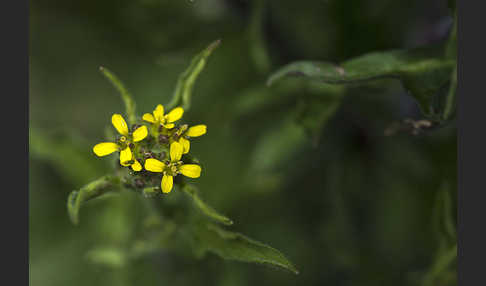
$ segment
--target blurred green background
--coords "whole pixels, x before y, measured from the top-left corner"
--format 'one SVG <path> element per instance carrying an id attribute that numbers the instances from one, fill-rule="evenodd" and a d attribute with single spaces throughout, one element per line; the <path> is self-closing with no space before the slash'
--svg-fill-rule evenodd
<path id="1" fill-rule="evenodd" d="M 327 0 L 301 1 L 173 0 L 89 1 L 31 0 L 30 5 L 30 88 L 29 257 L 30 285 L 424 285 L 437 260 L 450 245 L 441 231 L 442 217 L 451 217 L 454 222 L 456 190 L 456 130 L 453 124 L 415 136 L 405 132 L 385 137 L 384 130 L 394 122 L 407 118 L 421 119 L 417 105 L 397 81 L 387 80 L 386 87 L 350 87 L 323 128 L 310 135 L 302 125 L 302 114 L 310 114 L 307 102 L 314 91 L 284 86 L 266 87 L 265 83 L 270 74 L 283 65 L 296 60 L 321 60 L 339 62 L 371 51 L 408 48 L 441 41 L 447 37 L 452 21 L 446 1 Z M 119 196 L 89 203 L 82 209 L 80 225 L 72 225 L 67 215 L 66 200 L 69 192 L 112 170 L 112 161 L 95 157 L 90 148 L 103 139 L 112 114 L 125 112 L 123 103 L 109 82 L 100 74 L 98 67 L 102 65 L 117 73 L 135 97 L 138 114 L 152 111 L 156 104 L 169 102 L 178 76 L 188 65 L 193 56 L 216 39 L 222 40 L 195 85 L 191 109 L 184 116 L 186 123 L 207 123 L 208 133 L 193 142 L 190 152 L 203 162 L 204 172 L 196 182 L 204 200 L 236 222 L 231 228 L 282 251 L 302 272 L 297 275 L 269 267 L 223 260 L 211 253 L 199 261 L 190 255 L 167 251 L 158 252 L 125 267 L 109 267 L 90 262 L 86 254 L 96 246 L 123 243 L 130 240 L 143 212 L 139 198 Z M 456 285 L 455 267 L 448 267 L 432 285 Z M 443 192 L 451 194 L 452 210 L 442 216 Z M 314 105 L 336 104 L 331 99 Z"/>

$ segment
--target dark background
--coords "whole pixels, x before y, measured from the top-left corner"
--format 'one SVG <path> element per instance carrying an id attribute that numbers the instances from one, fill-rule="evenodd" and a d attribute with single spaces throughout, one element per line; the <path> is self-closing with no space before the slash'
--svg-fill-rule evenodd
<path id="1" fill-rule="evenodd" d="M 279 96 L 278 90 L 266 91 L 265 82 L 273 70 L 295 60 L 322 60 L 338 62 L 372 51 L 416 47 L 445 39 L 452 23 L 446 1 L 266 1 L 260 12 L 255 1 L 170 1 L 140 0 L 136 1 L 30 1 L 30 167 L 29 189 L 30 237 L 30 285 L 407 285 L 422 285 L 434 262 L 441 244 L 434 226 L 434 214 L 438 193 L 448 186 L 452 198 L 456 198 L 456 128 L 450 126 L 416 136 L 405 133 L 384 137 L 384 129 L 397 120 L 421 117 L 418 107 L 397 82 L 390 81 L 386 89 L 353 87 L 322 131 L 317 145 L 295 121 L 301 94 L 293 93 L 278 101 L 265 92 Z M 204 163 L 204 174 L 196 181 L 204 200 L 236 221 L 232 229 L 269 244 L 283 252 L 302 272 L 297 276 L 272 268 L 223 260 L 211 254 L 199 261 L 189 255 L 170 252 L 157 253 L 123 268 L 109 267 L 91 262 L 85 254 L 94 247 L 130 240 L 131 230 L 137 223 L 138 201 L 131 198 L 116 197 L 89 204 L 81 212 L 81 225 L 73 227 L 67 215 L 66 200 L 69 192 L 112 170 L 110 160 L 96 158 L 90 148 L 102 140 L 112 112 L 124 112 L 123 104 L 112 87 L 97 70 L 101 64 L 118 74 L 134 95 L 139 113 L 151 111 L 156 104 L 169 102 L 178 75 L 189 64 L 191 57 L 217 38 L 222 40 L 195 86 L 192 108 L 184 117 L 191 124 L 206 123 L 209 132 L 192 145 L 192 152 Z M 442 274 L 442 285 L 455 285 L 455 270 Z M 261 13 L 262 29 L 254 29 L 256 11 Z"/>

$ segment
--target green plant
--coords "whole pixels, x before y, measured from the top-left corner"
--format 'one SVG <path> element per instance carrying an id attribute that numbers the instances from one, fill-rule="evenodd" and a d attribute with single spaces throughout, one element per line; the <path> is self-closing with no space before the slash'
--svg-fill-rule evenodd
<path id="1" fill-rule="evenodd" d="M 206 125 L 189 126 L 176 123 L 190 107 L 193 86 L 198 76 L 205 66 L 207 59 L 220 42 L 215 41 L 193 59 L 190 65 L 180 76 L 172 100 L 168 105 L 171 111 L 165 114 L 163 106 L 159 104 L 152 114 L 147 112 L 141 117 L 136 115 L 135 103 L 131 95 L 118 78 L 105 67 L 100 70 L 120 93 L 125 105 L 128 124 L 119 113 L 112 116 L 112 124 L 120 134 L 109 138 L 109 142 L 101 142 L 92 149 L 97 156 L 105 156 L 118 151 L 119 155 L 114 173 L 105 175 L 75 191 L 71 192 L 67 202 L 68 212 L 72 222 L 78 225 L 80 209 L 87 202 L 99 199 L 109 194 L 137 193 L 143 205 L 147 207 L 147 214 L 143 221 L 143 228 L 135 239 L 126 243 L 122 249 L 111 246 L 95 248 L 88 253 L 89 260 L 117 267 L 124 266 L 131 261 L 158 251 L 169 249 L 176 250 L 180 241 L 186 242 L 186 246 L 191 246 L 196 256 L 202 258 L 207 251 L 214 253 L 225 259 L 274 265 L 298 274 L 297 268 L 277 250 L 238 233 L 225 230 L 221 225 L 232 225 L 233 221 L 218 212 L 201 199 L 197 187 L 177 174 L 192 178 L 200 177 L 202 163 L 197 158 L 189 153 L 190 146 L 189 139 L 206 134 Z M 129 212 L 130 208 L 123 211 Z"/>

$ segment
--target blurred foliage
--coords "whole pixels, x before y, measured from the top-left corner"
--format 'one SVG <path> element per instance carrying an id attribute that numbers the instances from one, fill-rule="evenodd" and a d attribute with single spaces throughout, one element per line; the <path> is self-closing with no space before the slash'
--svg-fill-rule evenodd
<path id="1" fill-rule="evenodd" d="M 189 1 L 138 0 L 133 1 L 30 1 L 30 163 L 29 182 L 30 285 L 293 285 L 457 285 L 455 254 L 457 250 L 455 232 L 457 189 L 455 107 L 457 36 L 453 1 L 315 0 L 302 2 L 288 1 L 201 0 Z M 137 103 L 137 110 L 151 110 L 155 104 L 169 102 L 178 84 L 177 76 L 185 71 L 192 57 L 215 39 L 222 40 L 192 88 L 191 112 L 186 115 L 190 123 L 204 123 L 210 126 L 208 133 L 191 149 L 204 164 L 205 173 L 198 182 L 198 193 L 205 201 L 187 199 L 188 193 L 178 189 L 160 206 L 160 198 L 145 198 L 130 191 L 86 202 L 78 226 L 71 225 L 66 212 L 66 198 L 69 192 L 108 173 L 116 163 L 96 159 L 90 148 L 104 136 L 103 126 L 113 112 L 123 112 L 124 108 L 115 91 L 97 70 L 99 66 L 107 66 L 122 79 Z M 197 260 L 182 238 L 193 237 L 193 248 L 231 257 L 233 253 L 212 251 L 212 245 L 197 245 L 197 237 L 219 235 L 210 240 L 245 244 L 246 236 L 202 225 L 197 235 L 178 230 L 174 222 L 161 219 L 153 213 L 177 211 L 203 213 L 200 202 L 207 202 L 235 221 L 234 230 L 266 242 L 285 253 L 301 272 L 297 276 L 265 267 L 228 262 L 209 254 Z M 404 55 L 425 46 L 439 46 L 441 52 L 432 52 L 412 65 L 419 73 L 410 72 L 408 62 L 401 61 L 398 69 L 401 82 L 387 76 L 351 83 L 322 82 L 328 75 L 316 74 L 310 77 L 285 77 L 266 87 L 266 82 L 275 72 L 296 61 L 323 62 L 331 76 L 341 76 L 334 63 L 359 74 L 368 69 L 369 57 Z M 434 123 L 418 133 L 409 128 L 396 128 L 397 132 L 384 136 L 389 126 L 401 126 L 406 118 L 413 122 L 424 120 Z M 439 72 L 432 75 L 424 66 L 432 62 Z M 370 72 L 378 72 L 383 63 L 379 57 Z M 426 96 L 419 98 L 422 110 L 414 98 L 425 89 Z M 177 208 L 181 201 L 191 207 Z"/>

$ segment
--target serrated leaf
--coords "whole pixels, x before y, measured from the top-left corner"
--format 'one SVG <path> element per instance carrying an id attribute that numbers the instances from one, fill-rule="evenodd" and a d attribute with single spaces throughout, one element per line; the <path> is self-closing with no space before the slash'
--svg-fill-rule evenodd
<path id="1" fill-rule="evenodd" d="M 127 89 L 119 79 L 116 75 L 106 68 L 104 67 L 100 67 L 100 70 L 102 73 L 112 84 L 119 92 L 125 105 L 127 115 L 129 124 L 134 124 L 136 120 L 135 109 L 136 109 L 136 105 L 131 95 Z"/>
<path id="2" fill-rule="evenodd" d="M 187 111 L 190 107 L 193 87 L 199 75 L 205 67 L 208 58 L 212 53 L 215 48 L 218 47 L 221 41 L 217 40 L 209 45 L 208 47 L 194 57 L 191 62 L 188 68 L 182 73 L 179 76 L 173 96 L 171 101 L 168 105 L 168 110 L 169 110 L 177 106 L 182 106 Z"/>
<path id="3" fill-rule="evenodd" d="M 192 229 L 192 240 L 194 249 L 198 257 L 203 257 L 206 252 L 211 252 L 225 259 L 276 266 L 294 273 L 295 274 L 299 273 L 293 264 L 279 251 L 267 245 L 249 238 L 239 233 L 227 231 L 213 224 L 197 224 Z"/>
<path id="4" fill-rule="evenodd" d="M 232 225 L 233 221 L 227 217 L 221 214 L 205 203 L 199 196 L 198 191 L 194 186 L 190 185 L 184 185 L 183 190 L 191 199 L 195 207 L 205 215 L 210 218 L 216 221 L 226 225 Z"/>
<path id="5" fill-rule="evenodd" d="M 120 181 L 118 177 L 106 175 L 86 185 L 77 191 L 72 191 L 69 196 L 67 203 L 68 213 L 71 220 L 73 224 L 78 224 L 79 220 L 79 212 L 82 204 L 88 201 L 99 197 L 112 191 L 116 190 L 120 183 Z"/>
<path id="6" fill-rule="evenodd" d="M 281 68 L 268 79 L 267 84 L 271 85 L 288 76 L 303 76 L 311 80 L 334 84 L 340 84 L 363 83 L 382 78 L 395 78 L 400 80 L 405 88 L 418 103 L 425 115 L 432 116 L 436 114 L 433 105 L 433 99 L 439 91 L 449 80 L 455 61 L 444 57 L 443 47 L 429 47 L 411 50 L 396 50 L 370 53 L 344 62 L 339 66 L 328 62 L 306 61 L 300 61 L 292 63 Z"/>

